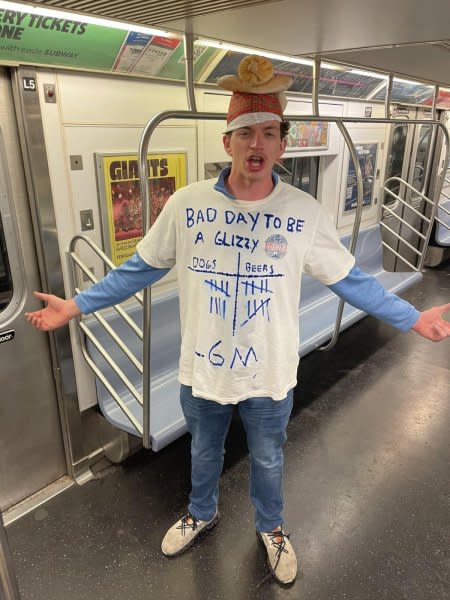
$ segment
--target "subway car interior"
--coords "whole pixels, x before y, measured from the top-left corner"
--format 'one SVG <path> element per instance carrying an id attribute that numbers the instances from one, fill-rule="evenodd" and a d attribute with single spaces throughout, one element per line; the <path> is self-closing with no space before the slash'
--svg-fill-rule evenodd
<path id="1" fill-rule="evenodd" d="M 280 586 L 271 576 L 255 532 L 249 489 L 249 463 L 244 428 L 238 414 L 233 415 L 220 485 L 221 523 L 178 558 L 161 554 L 161 538 L 186 508 L 190 487 L 190 438 L 180 405 L 178 373 L 181 335 L 177 278 L 172 270 L 154 285 L 116 306 L 74 319 L 68 325 L 47 333 L 32 328 L 23 314 L 43 306 L 32 293 L 37 290 L 69 299 L 133 256 L 137 243 L 154 223 L 171 194 L 187 184 L 216 177 L 231 162 L 222 142 L 230 93 L 216 86 L 218 77 L 236 73 L 241 59 L 250 54 L 270 58 L 276 73 L 292 77 L 284 117 L 290 122 L 285 152 L 274 169 L 281 180 L 312 195 L 322 206 L 361 270 L 373 275 L 383 286 L 422 310 L 450 302 L 450 5 L 447 0 L 379 2 L 344 0 L 212 0 L 204 1 L 48 0 L 22 3 L 0 2 L 0 598 L 8 600 L 143 600 L 148 598 L 202 600 L 286 598 L 312 600 L 443 600 L 449 597 L 449 341 L 434 344 L 411 332 L 403 333 L 341 300 L 327 286 L 304 274 L 298 313 L 301 357 L 285 451 L 285 520 L 298 560 L 298 577 L 290 586 Z M 219 293 L 211 301 L 210 311 L 223 311 Z"/>

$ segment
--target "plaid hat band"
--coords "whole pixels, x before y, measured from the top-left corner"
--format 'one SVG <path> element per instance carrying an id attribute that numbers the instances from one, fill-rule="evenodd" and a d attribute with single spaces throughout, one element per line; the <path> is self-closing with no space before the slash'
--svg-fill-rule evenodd
<path id="1" fill-rule="evenodd" d="M 255 94 L 234 92 L 231 98 L 227 118 L 227 132 L 247 125 L 246 120 L 241 117 L 248 115 L 252 123 L 257 123 L 272 119 L 281 121 L 283 112 L 279 97 L 273 94 Z M 244 121 L 244 125 L 238 124 L 236 124 Z"/>

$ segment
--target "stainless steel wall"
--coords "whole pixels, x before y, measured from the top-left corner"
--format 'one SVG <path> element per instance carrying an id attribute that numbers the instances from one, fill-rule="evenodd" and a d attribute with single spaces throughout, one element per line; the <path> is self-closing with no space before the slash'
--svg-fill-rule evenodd
<path id="1" fill-rule="evenodd" d="M 7 252 L 12 274 L 13 294 L 11 301 L 0 313 L 0 332 L 11 331 L 15 334 L 0 344 L 0 508 L 5 509 L 32 494 L 65 474 L 67 470 L 63 446 L 54 377 L 47 335 L 31 329 L 23 315 L 23 311 L 35 308 L 36 304 L 32 297 L 32 291 L 41 287 L 27 197 L 9 74 L 6 70 L 0 70 L 0 208 Z"/>

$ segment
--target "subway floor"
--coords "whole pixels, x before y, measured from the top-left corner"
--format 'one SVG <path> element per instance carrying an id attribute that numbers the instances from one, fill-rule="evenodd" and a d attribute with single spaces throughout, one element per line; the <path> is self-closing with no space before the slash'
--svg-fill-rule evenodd
<path id="1" fill-rule="evenodd" d="M 9 526 L 7 530 L 22 600 L 250 600 L 254 599 L 339 600 L 441 600 L 448 598 L 450 555 L 449 530 L 449 440 L 450 340 L 436 345 L 412 333 L 403 334 L 369 316 L 342 334 L 336 347 L 328 352 L 314 352 L 302 359 L 294 409 L 288 429 L 288 441 L 285 448 L 285 522 L 298 557 L 300 574 L 292 586 L 282 587 L 269 576 L 264 551 L 255 534 L 252 508 L 248 495 L 248 461 L 244 432 L 237 416 L 232 421 L 220 491 L 221 522 L 180 557 L 169 559 L 160 554 L 160 543 L 165 531 L 185 510 L 189 488 L 189 441 L 187 435 L 158 453 L 143 450 L 117 466 L 110 466 L 85 486 L 71 488 Z M 423 281 L 402 295 L 420 309 L 450 301 L 450 263 L 425 272 Z"/>

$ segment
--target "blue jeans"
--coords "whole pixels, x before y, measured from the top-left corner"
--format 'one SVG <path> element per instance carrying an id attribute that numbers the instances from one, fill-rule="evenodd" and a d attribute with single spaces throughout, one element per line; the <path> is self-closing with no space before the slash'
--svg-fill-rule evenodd
<path id="1" fill-rule="evenodd" d="M 275 401 L 268 397 L 252 398 L 241 402 L 237 405 L 246 433 L 251 460 L 250 495 L 256 511 L 255 519 L 257 531 L 267 532 L 282 524 L 283 494 L 282 484 L 283 472 L 283 445 L 286 440 L 286 429 L 293 405 L 293 393 L 291 389 L 286 398 L 280 401 Z M 193 396 L 191 387 L 182 385 L 180 395 L 181 404 L 188 428 L 192 436 L 191 447 L 192 467 L 191 478 L 192 490 L 190 495 L 189 512 L 200 520 L 210 521 L 216 513 L 219 493 L 218 484 L 223 466 L 225 440 L 231 421 L 234 405 L 230 404 L 225 405 Z"/>

